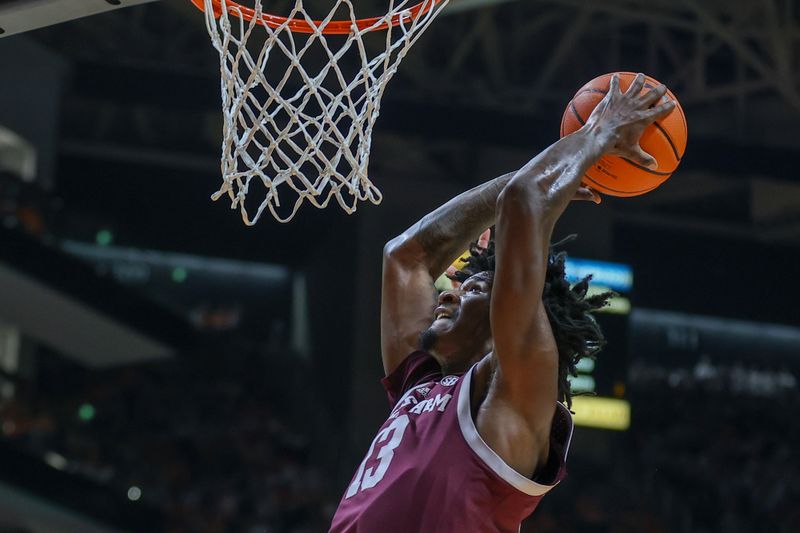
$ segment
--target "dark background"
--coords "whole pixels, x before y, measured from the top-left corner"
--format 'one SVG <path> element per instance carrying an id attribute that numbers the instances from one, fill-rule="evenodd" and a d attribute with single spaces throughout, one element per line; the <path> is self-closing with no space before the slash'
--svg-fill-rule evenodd
<path id="1" fill-rule="evenodd" d="M 800 530 L 796 408 L 800 341 L 796 308 L 800 227 L 798 42 L 797 2 L 603 0 L 454 1 L 407 56 L 385 94 L 372 145 L 370 176 L 385 194 L 382 206 L 364 204 L 350 217 L 334 205 L 322 212 L 307 206 L 285 226 L 267 218 L 248 228 L 225 201 L 210 202 L 220 183 L 219 64 L 200 13 L 188 1 L 161 0 L 0 39 L 0 134 L 0 188 L 0 531 L 325 531 L 342 491 L 386 413 L 378 345 L 381 246 L 425 213 L 461 191 L 517 168 L 557 138 L 562 111 L 576 89 L 597 75 L 615 70 L 642 71 L 666 83 L 684 105 L 689 127 L 689 143 L 680 168 L 664 186 L 643 197 L 571 206 L 556 230 L 556 238 L 578 232 L 571 255 L 628 264 L 634 269 L 633 312 L 609 330 L 615 369 L 623 372 L 634 421 L 625 433 L 578 428 L 570 456 L 570 477 L 542 503 L 523 531 L 787 532 Z M 384 3 L 374 0 L 357 7 L 380 12 Z M 286 1 L 270 4 L 277 13 L 289 11 Z M 19 163 L 28 153 L 35 166 Z"/>

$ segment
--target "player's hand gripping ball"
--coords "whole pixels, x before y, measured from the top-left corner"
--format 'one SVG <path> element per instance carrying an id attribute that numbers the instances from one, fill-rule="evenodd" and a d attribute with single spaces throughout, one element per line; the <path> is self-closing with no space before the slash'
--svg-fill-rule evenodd
<path id="1" fill-rule="evenodd" d="M 648 168 L 626 158 L 609 155 L 603 157 L 589 169 L 584 177 L 583 184 L 598 192 L 612 196 L 625 197 L 641 195 L 654 190 L 671 176 L 679 165 L 685 151 L 687 139 L 687 126 L 684 112 L 674 94 L 669 91 L 657 105 L 672 99 L 676 106 L 671 112 L 648 127 L 642 135 L 640 142 L 642 149 L 654 157 L 658 163 L 657 168 Z M 584 85 L 575 95 L 563 114 L 560 133 L 563 137 L 580 129 L 595 108 L 608 92 L 612 72 L 598 77 Z M 619 87 L 622 92 L 626 92 L 637 74 L 622 71 L 619 75 Z M 654 78 L 645 77 L 644 93 L 660 85 Z"/>

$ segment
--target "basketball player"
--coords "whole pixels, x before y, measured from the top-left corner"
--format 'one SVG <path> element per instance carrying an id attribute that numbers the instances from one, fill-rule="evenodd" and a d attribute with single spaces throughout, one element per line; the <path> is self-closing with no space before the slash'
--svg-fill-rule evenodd
<path id="1" fill-rule="evenodd" d="M 609 92 L 579 131 L 556 142 L 517 172 L 483 184 L 449 201 L 385 245 L 381 327 L 385 386 L 393 409 L 373 442 L 345 492 L 332 522 L 331 533 L 417 533 L 517 532 L 543 496 L 566 476 L 565 463 L 572 433 L 571 399 L 567 376 L 580 358 L 594 354 L 603 342 L 602 334 L 589 313 L 605 304 L 608 294 L 587 298 L 588 278 L 570 288 L 564 273 L 564 254 L 551 252 L 549 244 L 555 223 L 572 199 L 600 201 L 592 191 L 580 185 L 584 172 L 604 154 L 620 155 L 653 169 L 656 161 L 638 144 L 645 127 L 672 111 L 673 103 L 656 104 L 667 91 L 662 85 L 640 96 L 645 79 L 640 73 L 625 94 L 620 91 L 618 76 L 612 78 Z M 484 228 L 495 226 L 495 241 L 483 248 L 472 244 L 469 264 L 454 276 L 462 285 L 434 297 L 433 282 Z"/>

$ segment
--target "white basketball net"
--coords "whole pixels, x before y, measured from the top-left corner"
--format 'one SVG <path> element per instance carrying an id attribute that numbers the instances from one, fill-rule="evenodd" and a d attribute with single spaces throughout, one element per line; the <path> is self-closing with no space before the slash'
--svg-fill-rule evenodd
<path id="1" fill-rule="evenodd" d="M 261 0 L 255 0 L 256 17 L 247 22 L 236 11 L 240 9 L 222 1 L 222 15 L 215 19 L 211 0 L 205 0 L 206 21 L 213 45 L 220 53 L 222 82 L 221 87 L 224 124 L 221 161 L 223 185 L 211 198 L 216 201 L 227 194 L 233 209 L 239 208 L 245 224 L 254 225 L 266 208 L 280 223 L 291 220 L 304 200 L 319 208 L 325 208 L 333 197 L 347 213 L 354 213 L 359 201 L 381 202 L 382 196 L 367 175 L 373 127 L 378 116 L 383 91 L 410 47 L 447 4 L 446 0 L 414 18 L 403 14 L 420 0 L 388 0 L 389 12 L 370 28 L 357 30 L 354 0 L 331 0 L 332 10 L 313 34 L 292 33 L 286 23 L 275 29 L 257 23 L 262 14 Z M 402 22 L 394 28 L 384 29 L 386 49 L 370 55 L 363 41 L 365 35 L 400 14 Z M 334 15 L 347 11 L 355 29 L 348 35 L 326 35 L 321 32 Z M 267 192 L 253 216 L 244 204 L 253 182 L 262 184 Z M 302 0 L 296 0 L 288 19 L 314 20 L 306 13 Z M 301 64 L 306 53 L 324 58 L 312 67 Z M 347 77 L 338 63 L 348 53 L 349 69 L 357 72 Z"/>

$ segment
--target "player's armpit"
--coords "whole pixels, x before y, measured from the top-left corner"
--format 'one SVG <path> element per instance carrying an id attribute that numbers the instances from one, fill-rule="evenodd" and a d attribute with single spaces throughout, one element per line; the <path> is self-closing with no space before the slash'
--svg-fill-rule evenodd
<path id="1" fill-rule="evenodd" d="M 508 466 L 530 480 L 546 464 L 550 450 L 549 444 L 550 438 L 549 432 L 538 431 L 531 427 L 527 419 L 499 388 L 497 382 L 477 412 L 476 427 L 484 441 Z M 555 413 L 556 403 L 552 402 L 551 411 Z"/>

